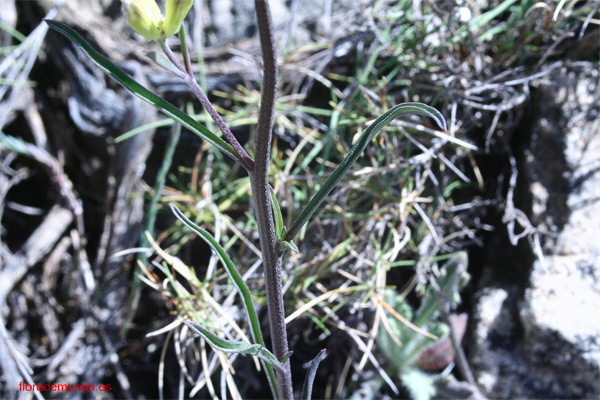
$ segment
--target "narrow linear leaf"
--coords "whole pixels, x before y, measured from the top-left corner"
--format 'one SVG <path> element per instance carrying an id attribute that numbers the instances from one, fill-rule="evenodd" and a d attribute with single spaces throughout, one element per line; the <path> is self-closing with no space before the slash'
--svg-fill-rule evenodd
<path id="1" fill-rule="evenodd" d="M 281 211 L 278 201 L 273 189 L 269 185 L 269 188 L 271 199 L 274 217 L 275 229 L 278 241 L 282 239 L 285 235 L 285 228 Z"/>
<path id="2" fill-rule="evenodd" d="M 258 344 L 250 344 L 245 342 L 224 340 L 193 321 L 184 321 L 193 331 L 201 336 L 214 348 L 221 351 L 229 353 L 235 353 L 251 355 L 255 356 L 263 360 L 268 364 L 282 372 L 284 370 L 283 366 L 273 354 L 263 346 Z"/>
<path id="3" fill-rule="evenodd" d="M 253 340 L 260 344 L 264 345 L 257 315 L 251 298 L 251 294 L 233 263 L 225 251 L 212 235 L 202 228 L 198 226 L 193 222 L 174 204 L 170 204 L 171 209 L 175 216 L 185 225 L 201 237 L 211 248 L 217 255 L 223 264 L 228 274 L 241 296 L 245 307 L 252 330 Z"/>
<path id="4" fill-rule="evenodd" d="M 304 382 L 300 399 L 303 400 L 311 400 L 312 394 L 312 390 L 314 381 L 318 367 L 322 360 L 323 360 L 327 357 L 326 349 L 322 349 L 318 354 L 311 362 Z"/>
<path id="5" fill-rule="evenodd" d="M 251 294 L 233 263 L 223 248 L 210 233 L 195 224 L 174 204 L 170 204 L 171 209 L 175 216 L 185 225 L 201 237 L 211 248 L 217 255 L 223 264 L 230 278 L 240 294 L 245 308 L 251 330 L 253 341 L 264 347 L 264 340 L 260 328 L 260 323 L 255 309 L 252 300 Z M 266 368 L 270 380 L 275 386 L 276 392 L 277 389 L 275 376 L 271 365 L 267 362 Z"/>
<path id="6" fill-rule="evenodd" d="M 283 365 L 290 359 L 293 354 L 293 351 L 289 351 L 282 357 L 281 364 Z"/>
<path id="7" fill-rule="evenodd" d="M 243 165 L 241 158 L 229 143 L 218 136 L 170 103 L 146 88 L 133 79 L 96 50 L 72 28 L 61 22 L 53 20 L 45 20 L 46 23 L 54 30 L 62 34 L 71 40 L 89 56 L 96 64 L 101 69 L 120 84 L 134 94 L 143 100 L 152 105 L 171 118 L 178 122 L 205 140 L 218 148 L 223 152 L 236 161 Z"/>
<path id="8" fill-rule="evenodd" d="M 303 226 L 314 213 L 318 207 L 348 171 L 362 153 L 370 141 L 384 128 L 392 121 L 402 115 L 411 114 L 416 114 L 432 118 L 442 130 L 447 130 L 447 126 L 445 118 L 437 109 L 422 103 L 403 103 L 392 108 L 375 120 L 365 131 L 354 146 L 350 150 L 348 154 L 338 166 L 316 194 L 310 200 L 300 214 L 295 220 L 285 236 L 285 240 L 289 241 L 293 239 Z"/>

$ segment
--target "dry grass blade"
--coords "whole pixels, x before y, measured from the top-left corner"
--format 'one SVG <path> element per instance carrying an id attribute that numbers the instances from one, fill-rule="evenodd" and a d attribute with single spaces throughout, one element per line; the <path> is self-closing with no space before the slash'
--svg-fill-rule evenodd
<path id="1" fill-rule="evenodd" d="M 285 321 L 287 325 L 292 321 L 306 312 L 316 305 L 317 305 L 337 294 L 346 293 L 351 293 L 357 291 L 364 290 L 370 288 L 366 285 L 357 286 L 340 289 L 335 289 L 321 295 L 313 299 L 300 307 L 290 315 L 286 317 Z"/>
<path id="2" fill-rule="evenodd" d="M 13 112 L 16 107 L 20 107 L 16 102 L 19 98 L 20 92 L 27 87 L 19 84 L 26 82 L 37 59 L 40 50 L 49 27 L 42 21 L 28 36 L 19 46 L 0 62 L 0 75 L 1 79 L 0 90 L 0 130 L 8 121 L 9 115 Z M 52 9 L 46 16 L 46 18 L 53 18 L 56 13 L 56 9 Z M 5 96 L 10 88 L 11 92 L 5 100 Z"/>

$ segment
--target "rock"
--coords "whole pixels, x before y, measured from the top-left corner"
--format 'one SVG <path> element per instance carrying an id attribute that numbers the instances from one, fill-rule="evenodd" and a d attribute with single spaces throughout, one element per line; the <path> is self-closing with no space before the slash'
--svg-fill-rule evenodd
<path id="1" fill-rule="evenodd" d="M 352 9 L 363 10 L 372 3 L 368 0 L 357 0 L 350 2 L 314 0 L 271 0 L 269 3 L 278 42 L 287 48 L 290 43 L 302 44 L 310 41 L 313 35 L 330 35 L 332 30 L 340 27 L 335 25 L 340 19 L 349 20 L 343 15 Z M 205 0 L 196 2 L 196 6 L 192 12 L 192 19 L 199 15 L 205 28 L 203 32 L 206 46 L 217 46 L 250 38 L 257 33 L 257 28 L 253 1 L 226 0 Z"/>
<path id="2" fill-rule="evenodd" d="M 533 202 L 543 206 L 533 209 L 533 219 L 541 222 L 551 236 L 544 247 L 546 265 L 539 261 L 535 262 L 531 274 L 530 286 L 526 291 L 521 316 L 524 332 L 525 356 L 536 368 L 536 372 L 549 383 L 549 396 L 564 397 L 600 397 L 600 324 L 595 316 L 600 315 L 600 234 L 600 173 L 597 168 L 600 157 L 600 127 L 598 99 L 600 95 L 598 66 L 559 72 L 554 80 L 555 85 L 542 86 L 539 104 L 541 118 L 530 146 L 534 160 L 537 153 L 552 145 L 561 149 L 561 163 L 566 167 L 561 176 L 548 180 L 532 174 L 532 185 L 538 190 L 532 190 Z M 547 115 L 559 115 L 558 124 L 548 122 Z M 553 225 L 549 215 L 560 216 L 560 224 Z M 562 131 L 564 135 L 559 141 L 555 138 Z M 562 202 L 549 202 L 559 197 Z"/>
<path id="3" fill-rule="evenodd" d="M 575 265 L 577 257 L 551 256 L 547 258 L 551 269 L 544 271 L 539 262 L 535 265 L 532 277 L 532 287 L 527 290 L 525 300 L 521 312 L 521 320 L 524 328 L 523 345 L 523 355 L 539 379 L 545 383 L 547 392 L 544 397 L 561 398 L 598 398 L 600 394 L 600 344 L 598 340 L 600 336 L 600 327 L 596 316 L 600 314 L 600 297 L 592 279 L 583 273 L 571 273 L 567 270 Z"/>
<path id="4" fill-rule="evenodd" d="M 253 1 L 224 0 L 206 0 L 197 3 L 201 13 L 206 35 L 206 44 L 210 46 L 221 45 L 253 37 L 257 32 L 256 20 Z M 287 31 L 291 20 L 293 11 L 300 12 L 302 21 L 307 14 L 312 14 L 306 10 L 315 10 L 315 1 L 308 1 L 310 5 L 302 4 L 294 10 L 294 5 L 297 1 L 292 2 L 281 0 L 271 0 L 270 6 L 274 28 L 279 31 Z"/>
<path id="5" fill-rule="evenodd" d="M 486 395 L 495 398 L 600 398 L 600 392 L 600 304 L 600 178 L 600 125 L 598 100 L 600 96 L 598 64 L 585 65 L 556 71 L 553 76 L 533 92 L 532 115 L 537 116 L 530 121 L 531 140 L 524 152 L 520 178 L 529 183 L 522 187 L 529 189 L 521 195 L 530 199 L 530 219 L 541 235 L 544 261 L 536 260 L 531 267 L 530 278 L 523 283 L 517 282 L 499 287 L 481 289 L 476 298 L 470 360 L 476 380 Z"/>
<path id="6" fill-rule="evenodd" d="M 477 303 L 474 314 L 475 324 L 475 329 L 472 336 L 473 340 L 470 347 L 470 362 L 477 383 L 485 395 L 495 398 L 507 398 L 530 397 L 533 391 L 528 387 L 535 387 L 534 383 L 529 381 L 528 366 L 520 355 L 521 345 L 518 340 L 519 334 L 519 323 L 516 313 L 518 302 L 518 287 L 507 290 L 499 288 L 485 288 L 478 294 Z"/>

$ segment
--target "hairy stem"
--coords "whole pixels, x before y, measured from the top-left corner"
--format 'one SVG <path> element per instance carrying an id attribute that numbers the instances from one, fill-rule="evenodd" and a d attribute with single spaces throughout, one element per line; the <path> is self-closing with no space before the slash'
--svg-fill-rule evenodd
<path id="1" fill-rule="evenodd" d="M 187 72 L 191 67 L 186 59 L 187 68 L 183 66 L 163 40 L 160 44 L 163 50 L 168 59 L 180 71 L 179 75 L 192 90 L 215 123 L 224 135 L 226 141 L 230 144 L 240 157 L 246 170 L 250 173 L 254 166 L 253 160 L 251 158 L 223 120 L 207 97 L 203 90 L 197 82 L 192 72 Z M 187 48 L 182 51 L 187 57 Z M 182 49 L 185 45 L 185 41 L 182 41 Z"/>
<path id="2" fill-rule="evenodd" d="M 281 362 L 288 353 L 288 345 L 282 287 L 282 261 L 277 245 L 269 188 L 268 177 L 274 112 L 277 82 L 277 62 L 272 22 L 268 2 L 264 0 L 255 0 L 255 7 L 263 60 L 263 86 L 258 121 L 255 154 L 254 169 L 250 174 L 251 182 L 259 233 L 265 279 L 268 311 L 273 352 Z M 279 397 L 285 399 L 293 399 L 293 392 L 290 365 L 289 360 L 284 363 L 285 370 L 277 373 Z"/>

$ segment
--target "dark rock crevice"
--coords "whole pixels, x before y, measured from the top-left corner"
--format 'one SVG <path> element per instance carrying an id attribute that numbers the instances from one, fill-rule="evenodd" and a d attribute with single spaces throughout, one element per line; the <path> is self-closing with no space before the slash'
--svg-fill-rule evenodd
<path id="1" fill-rule="evenodd" d="M 541 82 L 533 87 L 522 123 L 511 138 L 509 151 L 513 153 L 519 175 L 514 190 L 514 206 L 523 211 L 539 235 L 545 261 L 539 260 L 534 236 L 520 240 L 517 246 L 511 245 L 503 215 L 507 209 L 500 210 L 490 222 L 496 229 L 488 235 L 485 247 L 472 258 L 479 273 L 473 303 L 474 318 L 468 347 L 471 361 L 478 383 L 487 395 L 498 398 L 593 398 L 599 395 L 598 380 L 600 375 L 597 338 L 598 330 L 582 319 L 586 310 L 596 309 L 600 302 L 597 289 L 598 247 L 592 231 L 598 225 L 590 213 L 598 199 L 591 184 L 598 179 L 597 168 L 592 167 L 599 158 L 597 119 L 592 118 L 594 106 L 592 98 L 597 98 L 598 86 L 597 66 L 590 64 L 588 68 L 576 67 L 564 68 L 553 73 L 551 84 Z M 589 237 L 581 237 L 584 232 L 591 232 Z"/>

